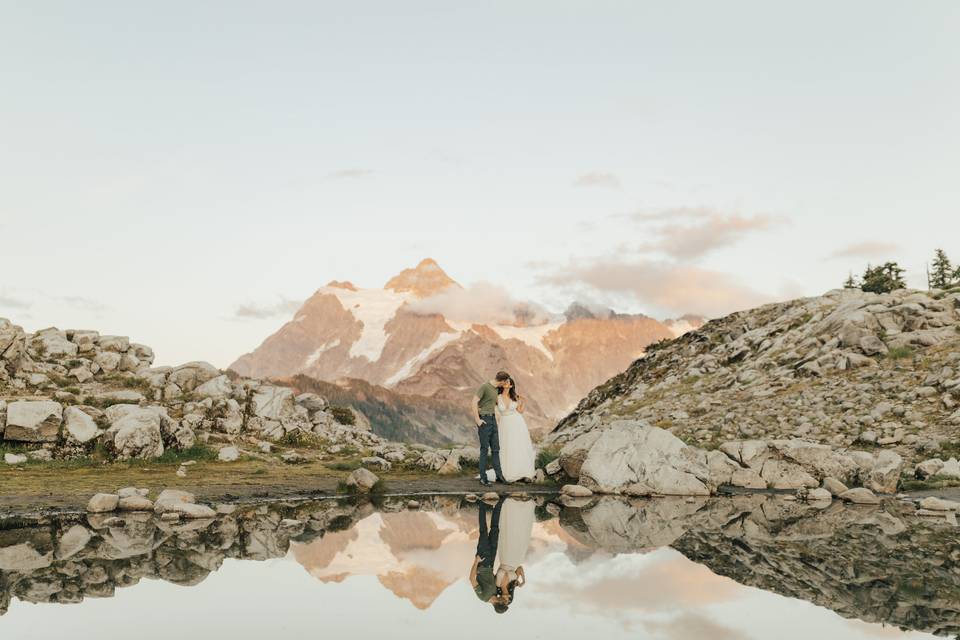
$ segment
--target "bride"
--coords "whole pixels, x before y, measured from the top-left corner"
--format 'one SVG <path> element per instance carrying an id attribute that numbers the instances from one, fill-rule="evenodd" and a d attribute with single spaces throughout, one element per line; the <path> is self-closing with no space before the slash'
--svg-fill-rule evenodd
<path id="1" fill-rule="evenodd" d="M 514 380 L 510 377 L 500 388 L 496 411 L 500 445 L 501 466 L 504 478 L 509 482 L 521 480 L 532 480 L 535 473 L 535 455 L 526 421 L 523 416 L 524 408 L 524 398 L 517 393 Z"/>

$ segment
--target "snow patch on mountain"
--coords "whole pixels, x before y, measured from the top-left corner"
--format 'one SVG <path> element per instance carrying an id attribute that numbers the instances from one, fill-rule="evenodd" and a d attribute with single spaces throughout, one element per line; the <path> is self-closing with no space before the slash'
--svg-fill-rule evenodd
<path id="1" fill-rule="evenodd" d="M 360 289 L 352 290 L 341 288 L 328 287 L 326 292 L 336 296 L 345 309 L 351 313 L 363 326 L 360 338 L 352 345 L 349 353 L 351 357 L 363 357 L 372 362 L 379 361 L 387 340 L 385 325 L 391 320 L 402 305 L 411 299 L 410 294 L 380 289 Z"/>
<path id="2" fill-rule="evenodd" d="M 338 338 L 319 347 L 306 358 L 304 362 L 304 367 L 308 368 L 315 364 L 324 353 L 340 345 L 342 341 Z"/>
<path id="3" fill-rule="evenodd" d="M 542 325 L 519 327 L 508 325 L 494 325 L 490 327 L 499 337 L 505 340 L 512 339 L 519 340 L 543 353 L 552 361 L 554 358 L 553 354 L 545 345 L 544 340 L 548 334 L 562 326 L 562 323 L 547 323 Z"/>
<path id="4" fill-rule="evenodd" d="M 420 365 L 427 360 L 430 356 L 461 336 L 461 331 L 444 332 L 429 346 L 416 356 L 405 363 L 406 364 L 385 382 L 386 386 L 392 386 L 400 382 L 416 372 Z"/>

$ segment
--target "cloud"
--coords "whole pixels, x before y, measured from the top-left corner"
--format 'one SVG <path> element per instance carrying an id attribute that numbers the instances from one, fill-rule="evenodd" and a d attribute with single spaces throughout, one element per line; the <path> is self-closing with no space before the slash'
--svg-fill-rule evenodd
<path id="1" fill-rule="evenodd" d="M 0 308 L 23 310 L 30 307 L 29 303 L 11 296 L 4 294 L 0 294 Z"/>
<path id="2" fill-rule="evenodd" d="M 666 621 L 644 621 L 644 628 L 662 638 L 670 640 L 693 638 L 710 638 L 714 640 L 746 640 L 750 637 L 745 633 L 739 630 L 729 628 L 711 620 L 702 614 L 686 612 Z"/>
<path id="3" fill-rule="evenodd" d="M 108 306 L 96 300 L 78 296 L 61 296 L 54 299 L 58 302 L 84 311 L 95 313 L 100 313 L 108 309 Z"/>
<path id="4" fill-rule="evenodd" d="M 827 256 L 830 259 L 857 258 L 879 258 L 888 257 L 899 250 L 899 246 L 895 243 L 883 242 L 872 242 L 869 241 L 852 244 L 838 249 Z"/>
<path id="5" fill-rule="evenodd" d="M 541 324 L 549 319 L 549 314 L 536 303 L 520 301 L 512 297 L 503 287 L 481 281 L 466 288 L 450 287 L 437 294 L 410 304 L 407 310 L 420 315 L 442 314 L 447 320 L 485 324 L 512 324 L 519 320 L 529 324 Z"/>
<path id="6" fill-rule="evenodd" d="M 665 261 L 601 258 L 588 262 L 572 263 L 540 276 L 539 280 L 541 284 L 579 291 L 583 289 L 633 297 L 638 301 L 652 305 L 671 314 L 695 313 L 710 317 L 715 317 L 771 301 L 770 297 L 742 285 L 733 277 L 724 273 L 689 265 L 683 265 Z"/>
<path id="7" fill-rule="evenodd" d="M 327 180 L 341 180 L 358 179 L 368 177 L 374 173 L 372 170 L 359 168 L 349 168 L 336 171 L 329 174 L 328 173 Z"/>
<path id="8" fill-rule="evenodd" d="M 263 319 L 295 313 L 302 305 L 302 301 L 291 300 L 281 297 L 280 301 L 272 305 L 260 305 L 252 303 L 242 304 L 237 307 L 234 313 L 234 319 Z"/>
<path id="9" fill-rule="evenodd" d="M 768 230 L 782 223 L 782 219 L 767 215 L 744 216 L 735 214 L 724 214 L 708 207 L 682 207 L 649 212 L 639 212 L 628 216 L 635 221 L 648 227 L 653 222 L 672 222 L 652 227 L 649 232 L 653 239 L 639 246 L 641 252 L 658 251 L 677 259 L 696 259 L 718 249 L 734 245 L 750 234 Z"/>
<path id="10" fill-rule="evenodd" d="M 573 184 L 575 187 L 594 187 L 620 190 L 622 187 L 618 176 L 609 172 L 599 172 L 596 171 L 584 173 L 577 177 Z"/>

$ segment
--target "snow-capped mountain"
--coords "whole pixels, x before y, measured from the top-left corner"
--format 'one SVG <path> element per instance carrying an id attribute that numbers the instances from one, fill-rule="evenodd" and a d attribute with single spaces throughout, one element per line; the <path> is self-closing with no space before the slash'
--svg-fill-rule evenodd
<path id="1" fill-rule="evenodd" d="M 478 322 L 458 319 L 471 297 L 430 258 L 390 279 L 382 289 L 361 289 L 348 282 L 332 282 L 316 291 L 284 326 L 230 367 L 245 376 L 280 378 L 301 374 L 326 382 L 358 379 L 383 388 L 380 398 L 393 397 L 398 407 L 412 402 L 422 405 L 423 398 L 463 413 L 464 427 L 443 424 L 444 439 L 458 432 L 468 441 L 472 435 L 466 409 L 475 387 L 503 368 L 511 372 L 529 403 L 528 419 L 533 430 L 545 430 L 570 411 L 588 390 L 626 368 L 650 343 L 671 338 L 695 326 L 698 319 L 689 317 L 666 324 L 645 316 L 599 312 L 573 304 L 564 316 L 552 317 L 520 304 L 506 317 Z M 374 431 L 378 430 L 376 417 L 372 417 Z"/>

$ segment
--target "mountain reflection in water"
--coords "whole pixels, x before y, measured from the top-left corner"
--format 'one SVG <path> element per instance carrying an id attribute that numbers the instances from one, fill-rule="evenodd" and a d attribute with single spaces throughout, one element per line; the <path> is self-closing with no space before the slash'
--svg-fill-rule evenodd
<path id="1" fill-rule="evenodd" d="M 0 530 L 0 634 L 5 638 L 128 637 L 134 627 L 138 638 L 231 636 L 245 640 L 283 629 L 295 637 L 319 631 L 367 637 L 380 632 L 403 638 L 487 637 L 494 633 L 567 638 L 579 632 L 613 637 L 810 638 L 918 637 L 925 633 L 955 636 L 960 630 L 960 535 L 946 523 L 920 522 L 909 507 L 890 502 L 882 508 L 845 507 L 837 502 L 824 510 L 770 496 L 742 496 L 701 500 L 665 499 L 634 501 L 610 498 L 560 505 L 545 498 L 504 501 L 498 522 L 493 522 L 493 505 L 483 510 L 457 497 L 426 498 L 418 510 L 407 510 L 406 499 L 386 499 L 376 505 L 334 501 L 248 506 L 216 519 L 168 525 L 147 514 L 126 514 L 122 526 L 96 515 L 41 522 L 5 521 Z M 471 582 L 471 569 L 479 547 L 481 514 L 499 547 L 489 571 L 494 574 L 503 560 L 522 566 L 528 583 L 515 588 L 507 611 L 499 616 L 485 597 L 481 577 Z M 55 603 L 82 603 L 60 608 Z"/>

